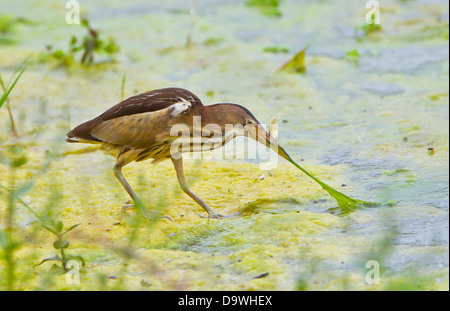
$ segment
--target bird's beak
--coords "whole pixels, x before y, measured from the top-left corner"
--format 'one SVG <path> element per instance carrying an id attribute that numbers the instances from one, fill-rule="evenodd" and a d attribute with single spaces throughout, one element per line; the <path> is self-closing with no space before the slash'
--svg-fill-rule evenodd
<path id="1" fill-rule="evenodd" d="M 279 155 L 283 158 L 290 162 L 292 162 L 292 160 L 288 154 L 286 152 L 270 134 L 265 130 L 261 124 L 253 125 L 251 126 L 246 127 L 248 134 L 249 137 L 255 140 L 276 152 Z"/>

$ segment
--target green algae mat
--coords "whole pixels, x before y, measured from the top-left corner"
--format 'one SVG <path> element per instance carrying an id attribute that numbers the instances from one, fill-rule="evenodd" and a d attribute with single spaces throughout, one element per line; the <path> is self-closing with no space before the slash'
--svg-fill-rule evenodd
<path id="1" fill-rule="evenodd" d="M 448 205 L 449 100 L 448 3 L 444 1 L 380 1 L 380 25 L 367 25 L 365 2 L 351 0 L 343 7 L 340 1 L 198 1 L 193 15 L 189 1 L 80 1 L 81 24 L 66 24 L 67 7 L 60 1 L 6 1 L 0 13 L 0 73 L 2 83 L 0 117 L 0 290 L 448 290 Z M 188 186 L 222 216 L 240 212 L 240 217 L 216 220 L 198 217 L 205 212 L 180 189 L 170 160 L 154 166 L 150 161 L 128 164 L 122 171 L 146 207 L 169 217 L 151 221 L 134 210 L 120 211 L 129 198 L 113 174 L 114 159 L 87 145 L 66 145 L 65 133 L 131 95 L 166 87 L 182 87 L 194 92 L 205 104 L 234 103 L 247 107 L 261 123 L 269 124 L 278 114 L 277 140 L 289 156 L 270 155 L 272 167 L 262 165 L 269 157 L 248 160 L 250 141 L 239 137 L 215 153 L 184 159 Z"/>

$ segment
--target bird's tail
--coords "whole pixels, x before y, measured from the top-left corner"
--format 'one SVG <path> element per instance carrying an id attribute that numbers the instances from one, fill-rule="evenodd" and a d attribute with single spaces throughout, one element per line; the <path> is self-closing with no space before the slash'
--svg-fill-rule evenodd
<path id="1" fill-rule="evenodd" d="M 70 137 L 65 140 L 65 141 L 69 143 L 79 143 L 81 142 L 78 138 L 72 137 Z"/>
<path id="2" fill-rule="evenodd" d="M 102 141 L 96 138 L 91 135 L 89 135 L 85 137 L 78 137 L 70 135 L 71 133 L 70 131 L 67 135 L 68 137 L 66 140 L 66 142 L 71 143 L 88 143 L 92 144 L 101 143 Z"/>

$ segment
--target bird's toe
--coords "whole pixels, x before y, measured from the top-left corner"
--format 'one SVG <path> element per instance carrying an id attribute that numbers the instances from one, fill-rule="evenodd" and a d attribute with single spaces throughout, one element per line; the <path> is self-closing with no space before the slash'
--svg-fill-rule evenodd
<path id="1" fill-rule="evenodd" d="M 151 220 L 157 220 L 161 218 L 163 218 L 171 221 L 171 219 L 169 216 L 161 215 L 162 214 L 158 211 L 149 210 L 145 208 L 143 208 L 142 207 L 141 212 L 143 215 L 145 217 Z"/>
<path id="2" fill-rule="evenodd" d="M 214 219 L 228 219 L 235 218 L 239 216 L 236 212 L 236 214 L 226 215 L 222 215 L 217 213 L 212 213 L 214 214 L 205 215 L 201 215 L 199 214 L 197 215 L 203 218 Z"/>
<path id="3" fill-rule="evenodd" d="M 124 213 L 129 209 L 134 209 L 135 207 L 135 205 L 133 204 L 126 204 L 122 206 L 120 213 Z"/>

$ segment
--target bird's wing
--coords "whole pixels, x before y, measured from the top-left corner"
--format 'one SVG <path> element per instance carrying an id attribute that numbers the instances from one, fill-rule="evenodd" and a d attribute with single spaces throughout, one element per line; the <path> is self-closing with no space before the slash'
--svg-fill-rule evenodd
<path id="1" fill-rule="evenodd" d="M 80 125 L 67 134 L 69 140 L 76 141 L 76 138 L 87 140 L 99 141 L 136 148 L 140 148 L 149 144 L 165 135 L 168 125 L 172 123 L 171 120 L 178 114 L 185 114 L 190 110 L 193 105 L 202 105 L 200 100 L 192 93 L 186 90 L 178 88 L 167 88 L 144 93 L 131 97 L 116 105 L 106 111 L 98 117 Z"/>
<path id="2" fill-rule="evenodd" d="M 170 135 L 170 126 L 173 113 L 178 113 L 186 103 L 175 103 L 164 109 L 151 112 L 147 112 L 123 116 L 104 121 L 92 128 L 90 132 L 92 136 L 104 142 L 130 147 L 136 149 L 140 149 L 148 147 L 157 142 L 162 140 Z M 189 106 L 182 111 L 190 110 Z"/>
<path id="3" fill-rule="evenodd" d="M 103 120 L 107 120 L 117 118 L 123 116 L 131 115 L 140 113 L 157 111 L 166 108 L 171 105 L 178 102 L 185 101 L 189 102 L 192 104 L 201 104 L 200 99 L 194 94 L 187 90 L 179 88 L 166 88 L 164 89 L 159 89 L 133 96 L 112 107 L 99 116 Z"/>

